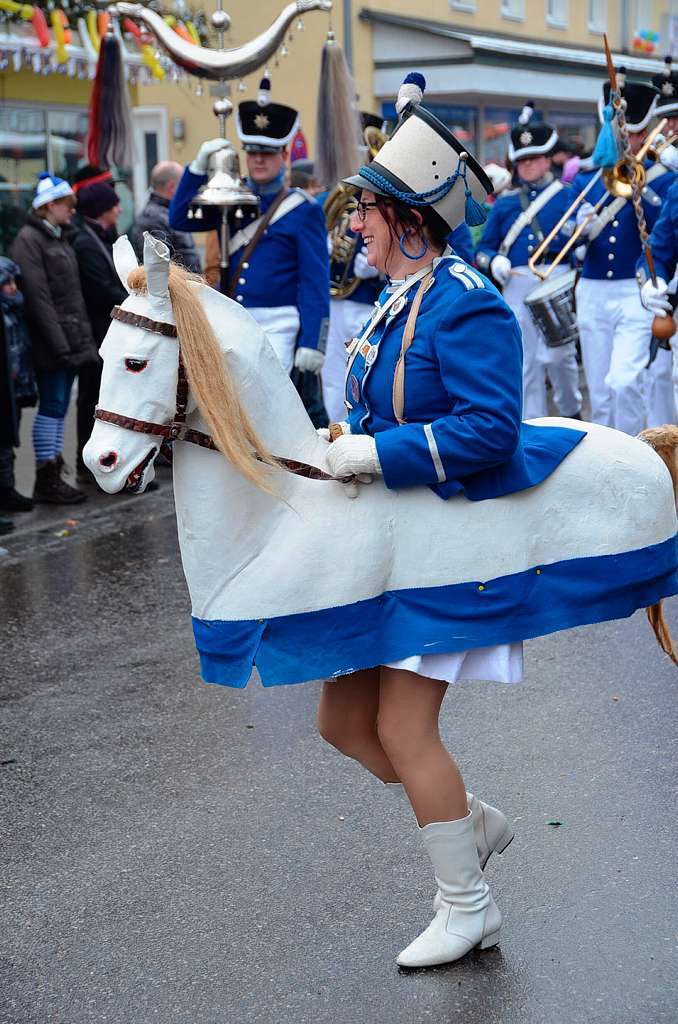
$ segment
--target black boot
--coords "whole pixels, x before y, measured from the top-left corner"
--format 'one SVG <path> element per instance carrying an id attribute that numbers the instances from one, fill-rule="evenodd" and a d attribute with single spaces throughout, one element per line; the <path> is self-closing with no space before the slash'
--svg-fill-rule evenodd
<path id="1" fill-rule="evenodd" d="M 8 534 L 14 530 L 15 526 L 14 521 L 8 518 L 0 517 L 0 535 Z"/>
<path id="2" fill-rule="evenodd" d="M 59 460 L 55 459 L 38 465 L 33 498 L 35 502 L 53 504 L 79 504 L 88 499 L 86 495 L 69 484 L 61 477 Z"/>
<path id="3" fill-rule="evenodd" d="M 27 512 L 32 510 L 34 506 L 32 499 L 22 495 L 13 487 L 0 487 L 0 510 L 14 512 Z"/>

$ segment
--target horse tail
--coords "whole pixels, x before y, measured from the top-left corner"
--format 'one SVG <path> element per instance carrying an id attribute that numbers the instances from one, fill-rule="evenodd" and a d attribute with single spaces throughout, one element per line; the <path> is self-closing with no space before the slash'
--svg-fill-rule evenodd
<path id="1" fill-rule="evenodd" d="M 678 506 L 678 468 L 677 464 L 678 432 L 678 427 L 668 424 L 660 427 L 647 429 L 639 434 L 639 439 L 650 445 L 666 465 L 671 477 L 677 508 Z M 658 643 L 662 650 L 670 657 L 674 664 L 678 665 L 678 658 L 667 622 L 664 615 L 662 600 L 646 609 L 648 620 Z"/>

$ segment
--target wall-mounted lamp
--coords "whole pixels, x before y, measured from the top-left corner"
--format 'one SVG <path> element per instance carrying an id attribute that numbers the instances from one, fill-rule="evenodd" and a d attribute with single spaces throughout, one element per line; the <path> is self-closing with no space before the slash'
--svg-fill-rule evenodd
<path id="1" fill-rule="evenodd" d="M 184 142 L 186 135 L 186 123 L 184 118 L 180 117 L 174 117 L 172 121 L 172 137 L 175 142 Z"/>

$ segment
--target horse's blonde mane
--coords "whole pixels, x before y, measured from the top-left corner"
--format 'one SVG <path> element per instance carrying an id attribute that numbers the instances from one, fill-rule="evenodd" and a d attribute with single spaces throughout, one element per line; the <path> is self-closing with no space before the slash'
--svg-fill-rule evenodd
<path id="1" fill-rule="evenodd" d="M 189 273 L 174 264 L 170 264 L 169 277 L 169 293 L 188 381 L 199 408 L 207 423 L 216 445 L 232 465 L 257 487 L 270 492 L 271 486 L 267 478 L 267 466 L 274 465 L 275 461 L 257 435 L 243 407 L 233 382 L 226 369 L 222 351 L 201 304 L 197 285 L 205 285 L 200 277 Z M 130 288 L 139 293 L 147 292 L 146 272 L 142 266 L 129 273 L 128 282 Z"/>

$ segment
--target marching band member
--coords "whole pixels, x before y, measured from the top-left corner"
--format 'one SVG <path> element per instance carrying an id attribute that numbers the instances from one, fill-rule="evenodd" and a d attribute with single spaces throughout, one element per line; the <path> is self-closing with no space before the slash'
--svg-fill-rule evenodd
<path id="1" fill-rule="evenodd" d="M 641 287 L 640 296 L 643 306 L 654 316 L 666 317 L 672 315 L 672 304 L 668 297 L 669 292 L 676 293 L 676 272 L 678 268 L 678 181 L 674 180 L 663 204 L 661 213 L 654 226 L 649 238 L 649 243 L 655 268 L 656 284 L 652 281 L 646 261 L 644 252 L 640 256 L 637 266 L 637 279 Z M 675 333 L 670 340 L 672 352 L 672 382 L 673 400 L 672 415 L 662 422 L 675 422 L 676 414 L 678 410 L 678 338 Z M 650 426 L 662 425 L 658 423 L 649 423 Z M 657 355 L 658 358 L 664 354 L 660 350 Z"/>
<path id="2" fill-rule="evenodd" d="M 388 488 L 428 486 L 443 500 L 461 494 L 475 502 L 532 487 L 548 477 L 584 435 L 577 430 L 521 424 L 522 351 L 519 327 L 512 312 L 489 281 L 448 249 L 446 236 L 466 218 L 477 223 L 479 206 L 492 188 L 489 179 L 461 143 L 434 115 L 416 102 L 423 95 L 423 75 L 409 75 L 399 94 L 400 119 L 392 136 L 371 162 L 346 181 L 361 192 L 351 226 L 365 241 L 368 262 L 390 279 L 371 318 L 350 346 L 346 390 L 347 420 L 332 426 L 326 464 L 333 476 L 361 482 L 380 474 Z M 352 673 L 324 684 L 318 714 L 321 736 L 384 782 L 398 785 L 414 809 L 439 888 L 433 922 L 397 958 L 401 966 L 418 967 L 454 961 L 475 947 L 497 944 L 502 920 L 481 869 L 490 854 L 505 849 L 513 835 L 504 815 L 467 793 L 459 770 L 438 736 L 438 715 L 448 683 L 472 677 L 517 682 L 522 670 L 522 645 L 507 644 L 454 654 L 439 652 Z"/>
<path id="3" fill-rule="evenodd" d="M 580 280 L 576 290 L 577 314 L 582 357 L 590 395 L 592 421 L 636 435 L 646 426 L 646 390 L 652 316 L 641 304 L 634 272 L 642 248 L 632 201 L 609 194 L 598 215 L 593 216 L 593 205 L 606 195 L 605 185 L 599 178 L 577 211 L 577 224 L 585 223 L 591 217 L 584 232 L 587 247 Z M 617 76 L 626 105 L 626 120 L 632 154 L 640 150 L 655 112 L 659 91 L 651 84 L 624 81 L 622 68 Z M 646 159 L 647 182 L 642 191 L 642 202 L 648 227 L 652 228 L 659 214 L 662 201 L 674 177 L 661 163 Z M 588 171 L 577 175 L 571 187 L 575 195 L 582 191 L 596 172 Z M 601 107 L 609 102 L 610 84 L 605 82 Z"/>
<path id="4" fill-rule="evenodd" d="M 541 281 L 528 267 L 528 260 L 546 234 L 554 227 L 571 202 L 568 189 L 552 175 L 550 155 L 558 140 L 557 132 L 547 124 L 533 122 L 534 104 L 528 102 L 521 113 L 518 125 L 512 129 L 509 156 L 519 180 L 519 187 L 500 196 L 494 204 L 476 252 L 477 266 L 484 271 L 488 270 L 503 289 L 504 298 L 513 310 L 521 327 L 523 342 L 523 418 L 530 419 L 548 415 L 546 387 L 547 375 L 552 385 L 555 404 L 560 415 L 579 419 L 582 399 L 578 384 L 579 378 L 574 341 L 558 347 L 548 346 L 524 302 L 525 298 Z M 565 239 L 559 234 L 552 243 L 554 256 Z M 554 276 L 567 270 L 565 266 L 554 271 Z M 542 262 L 549 263 L 549 252 Z"/>
<path id="5" fill-rule="evenodd" d="M 294 367 L 302 371 L 319 372 L 323 364 L 329 319 L 329 274 L 325 222 L 321 206 L 302 189 L 288 190 L 283 183 L 289 144 L 298 129 L 298 113 L 290 107 L 270 102 L 270 82 L 262 78 L 258 101 L 243 101 L 238 107 L 237 134 L 245 149 L 248 172 L 247 186 L 261 199 L 260 212 L 244 210 L 244 219 L 233 224 L 229 265 L 229 294 L 246 308 L 264 329 L 283 366 L 289 371 Z M 219 229 L 222 211 L 204 206 L 202 221 L 188 217 L 191 202 L 201 186 L 206 183 L 210 156 L 228 144 L 222 138 L 203 143 L 193 163 L 186 168 L 170 206 L 170 227 L 190 231 Z"/>

